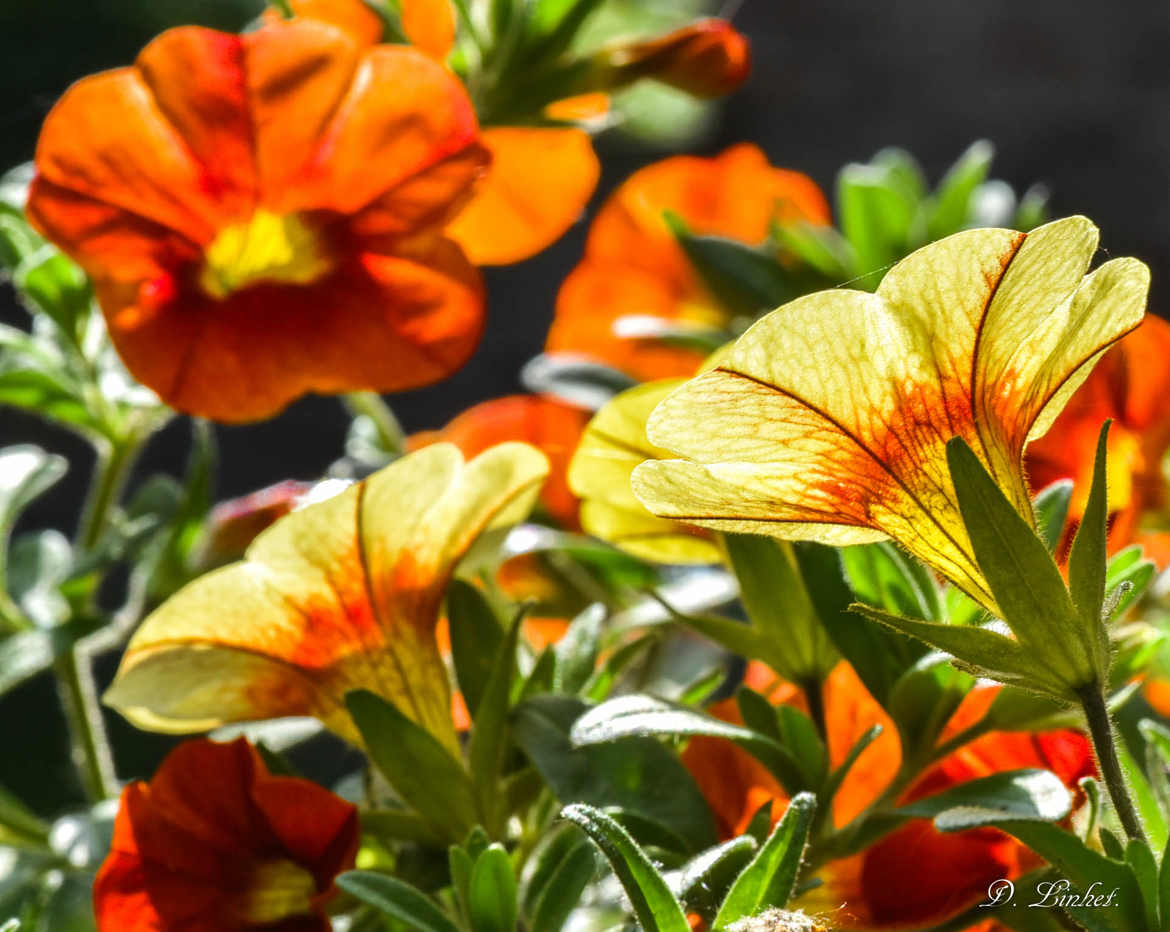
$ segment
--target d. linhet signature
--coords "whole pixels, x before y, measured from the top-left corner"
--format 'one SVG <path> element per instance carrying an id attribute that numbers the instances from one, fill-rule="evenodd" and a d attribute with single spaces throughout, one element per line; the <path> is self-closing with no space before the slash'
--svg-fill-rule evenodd
<path id="1" fill-rule="evenodd" d="M 1035 902 L 1025 904 L 1030 908 L 1102 908 L 1120 905 L 1117 897 L 1119 887 L 1106 892 L 1101 883 L 1095 881 L 1083 892 L 1075 889 L 1067 879 L 1040 882 L 1035 885 L 1035 892 L 1039 899 Z M 988 889 L 988 900 L 978 905 L 985 907 L 1012 905 L 1015 897 L 1015 886 L 1009 879 L 1001 878 L 992 882 Z"/>

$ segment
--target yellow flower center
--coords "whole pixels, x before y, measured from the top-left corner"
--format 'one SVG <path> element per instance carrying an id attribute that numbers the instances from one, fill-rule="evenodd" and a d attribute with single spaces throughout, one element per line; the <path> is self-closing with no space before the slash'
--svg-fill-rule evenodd
<path id="1" fill-rule="evenodd" d="M 311 913 L 311 901 L 317 891 L 315 879 L 309 871 L 288 859 L 277 859 L 261 863 L 254 871 L 250 885 L 242 900 L 239 912 L 241 919 L 250 924 L 262 925 L 279 921 L 287 918 Z"/>
<path id="2" fill-rule="evenodd" d="M 317 280 L 332 270 L 334 263 L 316 231 L 297 214 L 281 215 L 258 209 L 248 221 L 224 228 L 206 249 L 198 285 L 211 297 L 220 300 L 241 289 L 260 282 L 305 285 Z"/>

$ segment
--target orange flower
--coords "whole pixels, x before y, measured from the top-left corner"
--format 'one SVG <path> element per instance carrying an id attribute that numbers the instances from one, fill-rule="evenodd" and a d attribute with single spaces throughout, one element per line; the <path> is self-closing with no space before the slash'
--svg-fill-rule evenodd
<path id="1" fill-rule="evenodd" d="M 750 53 L 748 41 L 726 21 L 712 18 L 698 21 L 664 35 L 647 40 L 610 44 L 594 55 L 594 62 L 600 73 L 594 80 L 600 86 L 621 85 L 645 76 L 698 97 L 717 97 L 732 93 L 744 83 L 750 71 Z"/>
<path id="2" fill-rule="evenodd" d="M 141 728 L 172 733 L 200 732 L 226 723 L 298 715 L 313 716 L 355 744 L 360 740 L 343 702 L 346 692 L 362 688 L 377 692 L 455 751 L 458 745 L 451 721 L 449 680 L 434 637 L 443 597 L 456 566 L 482 532 L 521 521 L 534 502 L 548 465 L 540 451 L 523 444 L 506 442 L 467 462 L 451 444 L 436 444 L 406 456 L 337 495 L 291 512 L 255 539 L 241 561 L 197 578 L 152 613 L 133 636 L 105 700 Z"/>
<path id="3" fill-rule="evenodd" d="M 438 381 L 463 364 L 478 342 L 484 316 L 481 277 L 444 230 L 486 163 L 470 101 L 456 79 L 425 55 L 404 47 L 366 47 L 319 21 L 272 25 L 240 37 L 191 26 L 170 30 L 146 46 L 134 66 L 88 77 L 69 89 L 47 118 L 40 138 L 28 211 L 36 226 L 83 266 L 92 279 L 116 346 L 132 373 L 177 409 L 227 421 L 262 419 L 308 391 L 398 390 Z"/>
<path id="4" fill-rule="evenodd" d="M 574 269 L 561 288 L 546 348 L 550 351 L 582 353 L 606 361 L 641 380 L 692 375 L 702 359 L 702 352 L 658 343 L 640 343 L 619 337 L 614 329 L 624 317 L 647 316 L 703 327 L 725 327 L 729 315 L 707 291 L 664 220 L 664 212 L 674 211 L 697 233 L 722 236 L 755 245 L 765 241 L 773 221 L 828 223 L 828 205 L 815 183 L 801 174 L 772 167 L 756 146 L 742 143 L 711 159 L 679 155 L 641 169 L 624 182 L 601 209 L 591 228 L 583 261 Z"/>
<path id="5" fill-rule="evenodd" d="M 1109 537 L 1111 552 L 1135 542 L 1148 546 L 1147 555 L 1164 568 L 1170 561 L 1170 536 L 1141 530 L 1142 516 L 1164 510 L 1169 502 L 1162 464 L 1170 447 L 1170 410 L 1165 403 L 1170 390 L 1170 371 L 1165 364 L 1170 355 L 1170 323 L 1149 315 L 1141 326 L 1107 352 L 1053 424 L 1051 430 L 1028 447 L 1026 464 L 1034 488 L 1040 488 L 1060 479 L 1072 479 L 1075 484 L 1070 506 L 1068 538 L 1082 517 L 1092 476 L 1095 448 L 1102 423 L 1108 418 L 1114 420 L 1108 436 L 1109 503 L 1112 510 Z"/>
<path id="6" fill-rule="evenodd" d="M 511 440 L 529 443 L 543 451 L 550 461 L 550 474 L 539 499 L 550 516 L 567 529 L 578 529 L 578 499 L 569 489 L 566 477 L 568 465 L 589 417 L 589 412 L 546 396 L 514 395 L 481 402 L 460 414 L 440 430 L 422 432 L 409 437 L 408 448 L 414 450 L 439 441 L 453 443 L 469 458 L 495 444 Z"/>
<path id="7" fill-rule="evenodd" d="M 203 739 L 187 742 L 170 753 L 150 783 L 137 782 L 125 787 L 115 824 L 112 848 L 96 877 L 93 900 L 100 932 L 152 932 L 181 928 L 190 932 L 242 932 L 253 929 L 326 932 L 331 928 L 322 906 L 334 891 L 334 877 L 353 866 L 360 837 L 356 807 L 308 780 L 270 775 L 257 752 L 243 738 L 222 745 Z"/>
<path id="8" fill-rule="evenodd" d="M 997 830 L 983 829 L 942 835 L 926 819 L 910 821 L 859 854 L 827 865 L 822 874 L 826 883 L 803 904 L 813 912 L 833 911 L 845 927 L 869 929 L 909 927 L 941 922 L 977 902 L 993 879 L 1015 877 L 1035 865 L 1024 847 Z M 883 724 L 883 734 L 863 753 L 850 772 L 834 802 L 834 823 L 842 826 L 878 799 L 900 768 L 900 748 L 894 727 L 848 666 L 842 663 L 831 675 L 825 687 L 826 716 L 831 764 L 837 767 L 855 741 L 874 724 Z M 1094 772 L 1090 747 L 1083 735 L 1069 730 L 1037 734 L 987 733 L 947 757 L 921 777 L 900 800 L 908 802 L 996 772 L 1029 767 L 1051 768 L 1070 787 Z M 753 758 L 723 739 L 701 738 L 691 740 L 682 757 L 712 806 L 722 836 L 741 834 L 761 804 L 787 800 L 777 781 Z M 774 702 L 803 706 L 801 694 L 793 685 L 773 679 L 771 688 L 764 687 L 771 675 L 761 664 L 749 664 L 748 683 Z M 953 717 L 942 738 L 953 736 L 980 716 L 998 687 L 983 687 L 971 693 Z M 712 710 L 721 717 L 738 720 L 733 702 Z M 784 806 L 773 806 L 773 818 L 778 818 Z"/>
<path id="9" fill-rule="evenodd" d="M 449 55 L 454 43 L 456 28 L 455 12 L 450 0 L 406 0 L 400 3 L 401 29 L 411 44 L 437 59 L 443 60 Z M 382 41 L 386 24 L 373 7 L 362 0 L 289 0 L 289 5 L 295 17 L 322 21 L 338 27 L 364 45 L 373 45 Z M 283 13 L 270 6 L 264 13 L 265 20 L 274 23 L 283 19 Z"/>

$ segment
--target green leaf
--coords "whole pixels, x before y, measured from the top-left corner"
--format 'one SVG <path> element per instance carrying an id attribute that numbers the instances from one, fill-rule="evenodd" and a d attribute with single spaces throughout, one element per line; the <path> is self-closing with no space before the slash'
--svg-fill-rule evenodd
<path id="1" fill-rule="evenodd" d="M 971 210 L 971 199 L 977 188 L 986 180 L 994 154 L 994 147 L 987 141 L 981 140 L 974 143 L 956 162 L 947 173 L 937 189 L 928 218 L 928 234 L 930 240 L 936 240 L 964 229 L 969 221 Z"/>
<path id="2" fill-rule="evenodd" d="M 18 268 L 13 278 L 14 285 L 30 301 L 33 308 L 49 317 L 71 341 L 77 341 L 79 331 L 78 320 L 90 311 L 92 294 L 86 274 L 71 260 L 54 250 L 32 256 Z"/>
<path id="3" fill-rule="evenodd" d="M 350 871 L 337 877 L 337 884 L 341 889 L 393 919 L 406 924 L 414 932 L 459 932 L 457 926 L 446 917 L 430 898 L 414 887 L 391 876 L 369 871 Z"/>
<path id="4" fill-rule="evenodd" d="M 474 866 L 474 859 L 465 848 L 458 845 L 451 845 L 448 849 L 448 865 L 454 897 L 461 912 L 465 917 L 469 915 L 470 883 L 472 873 Z"/>
<path id="5" fill-rule="evenodd" d="M 927 759 L 937 743 L 942 731 L 972 685 L 971 678 L 958 670 L 941 654 L 931 653 L 922 657 L 896 682 L 890 694 L 888 710 L 900 733 L 904 757 L 912 760 Z"/>
<path id="6" fill-rule="evenodd" d="M 1058 698 L 1065 698 L 1066 690 L 1062 682 L 1048 678 L 1044 666 L 1037 663 L 1014 640 L 988 628 L 924 622 L 892 615 L 862 604 L 856 604 L 854 611 L 889 628 L 917 639 L 937 650 L 945 652 L 980 674 L 1010 685 L 1019 685 L 1043 691 Z"/>
<path id="7" fill-rule="evenodd" d="M 22 631 L 0 638 L 0 696 L 50 666 L 56 657 L 53 637 L 49 632 L 39 631 Z"/>
<path id="8" fill-rule="evenodd" d="M 736 879 L 721 906 L 713 924 L 714 932 L 720 932 L 740 919 L 757 914 L 768 908 L 783 908 L 793 893 L 809 831 L 816 808 L 816 799 L 811 793 L 800 793 L 792 799 L 783 817 L 754 858 Z"/>
<path id="9" fill-rule="evenodd" d="M 557 692 L 575 694 L 583 688 L 594 671 L 600 651 L 602 627 L 607 614 L 605 606 L 599 603 L 590 606 L 573 619 L 565 633 L 555 647 L 557 661 L 554 687 Z"/>
<path id="10" fill-rule="evenodd" d="M 1001 825 L 1015 820 L 1054 822 L 1064 818 L 1071 811 L 1072 797 L 1060 779 L 1049 771 L 1034 768 L 1003 772 L 960 784 L 943 792 L 914 801 L 899 808 L 899 814 L 932 819 L 940 831 L 949 832 L 992 825 Z"/>
<path id="11" fill-rule="evenodd" d="M 1109 908 L 1067 906 L 1067 912 L 1089 932 L 1140 932 L 1147 929 L 1146 919 L 1141 890 L 1132 869 L 1127 865 L 1090 849 L 1075 835 L 1053 824 L 1035 821 L 1007 821 L 996 826 L 1015 837 L 1052 864 L 1062 878 L 1067 879 L 1073 888 L 1084 893 L 1094 883 L 1103 892 L 1118 890 Z"/>
<path id="12" fill-rule="evenodd" d="M 735 313 L 753 317 L 766 310 L 771 310 L 798 296 L 784 269 L 773 255 L 763 249 L 747 245 L 739 241 L 716 236 L 693 235 L 679 216 L 667 211 L 665 218 L 680 246 L 696 271 L 718 300 Z"/>
<path id="13" fill-rule="evenodd" d="M 1117 740 L 1117 752 L 1126 780 L 1150 842 L 1157 850 L 1161 850 L 1170 838 L 1170 829 L 1159 802 L 1158 796 L 1140 763 L 1136 760 L 1124 740 Z"/>
<path id="14" fill-rule="evenodd" d="M 442 847 L 444 840 L 431 823 L 418 814 L 405 809 L 383 808 L 362 811 L 361 820 L 363 829 L 383 840 L 398 840 L 414 842 L 432 847 Z"/>
<path id="15" fill-rule="evenodd" d="M 685 840 L 693 852 L 710 847 L 716 836 L 714 821 L 701 791 L 676 754 L 652 738 L 630 738 L 594 746 L 573 747 L 568 732 L 588 706 L 576 698 L 559 696 L 540 696 L 526 701 L 514 708 L 512 726 L 514 737 L 561 803 L 583 802 L 599 807 L 628 810 L 669 829 Z"/>
<path id="16" fill-rule="evenodd" d="M 1154 929 L 1158 928 L 1158 904 L 1159 898 L 1158 867 L 1154 856 L 1148 844 L 1144 840 L 1131 839 L 1126 846 L 1126 862 L 1132 869 L 1142 891 L 1146 910 L 1148 927 Z"/>
<path id="17" fill-rule="evenodd" d="M 849 277 L 852 257 L 848 243 L 832 226 L 815 226 L 806 222 L 799 222 L 791 224 L 776 225 L 772 231 L 773 238 L 780 247 L 793 255 L 832 283 L 839 282 Z"/>
<path id="18" fill-rule="evenodd" d="M 689 932 L 689 926 L 680 905 L 653 864 L 623 828 L 599 810 L 585 804 L 572 804 L 562 810 L 561 817 L 571 821 L 585 831 L 606 857 L 631 902 L 634 913 L 644 932 Z"/>
<path id="19" fill-rule="evenodd" d="M 346 705 L 362 737 L 371 760 L 391 785 L 405 801 L 451 839 L 462 838 L 476 821 L 476 809 L 471 781 L 463 767 L 429 732 L 402 714 L 393 704 L 366 690 L 357 690 L 345 694 Z"/>
<path id="20" fill-rule="evenodd" d="M 819 798 L 823 801 L 823 806 L 826 811 L 830 809 L 829 805 L 855 763 L 860 756 L 871 743 L 879 737 L 883 730 L 881 725 L 875 724 L 859 737 L 839 766 L 831 771 L 825 781 L 819 794 Z"/>
<path id="21" fill-rule="evenodd" d="M 630 737 L 680 737 L 703 736 L 724 738 L 732 741 L 757 758 L 779 779 L 789 793 L 794 793 L 804 788 L 801 768 L 789 751 L 773 739 L 752 730 L 716 719 L 693 710 L 644 695 L 633 695 L 612 699 L 586 712 L 574 725 L 570 734 L 573 744 L 578 747 L 607 743 Z"/>
<path id="22" fill-rule="evenodd" d="M 48 453 L 34 445 L 16 445 L 0 449 L 0 532 L 6 538 L 21 513 L 32 501 L 59 481 L 67 470 L 67 462 L 63 457 Z"/>
<path id="23" fill-rule="evenodd" d="M 835 548 L 813 543 L 796 544 L 797 559 L 819 618 L 836 648 L 853 667 L 871 695 L 885 707 L 894 684 L 902 674 L 924 651 L 918 644 L 873 625 L 858 624 L 850 609 L 855 599 L 845 576 L 843 561 L 847 554 L 857 557 L 859 548 L 847 548 L 839 553 Z M 874 551 L 872 555 L 883 568 L 882 572 L 894 572 L 896 551 Z"/>
<path id="24" fill-rule="evenodd" d="M 1170 841 L 1163 851 L 1158 879 L 1158 911 L 1161 918 L 1163 927 L 1170 921 Z"/>
<path id="25" fill-rule="evenodd" d="M 927 620 L 942 620 L 938 589 L 929 572 L 920 564 L 909 558 L 890 541 L 842 548 L 840 554 L 849 584 L 857 600 L 894 613 Z"/>
<path id="26" fill-rule="evenodd" d="M 62 624 L 70 618 L 72 610 L 61 588 L 69 578 L 73 567 L 73 551 L 68 539 L 55 529 L 20 535 L 13 543 L 8 553 L 8 585 L 11 594 L 27 617 L 40 627 L 49 628 Z"/>
<path id="27" fill-rule="evenodd" d="M 594 877 L 597 867 L 594 849 L 590 843 L 582 841 L 573 845 L 556 864 L 540 892 L 530 924 L 531 932 L 561 932 L 570 913 L 577 905 L 586 887 Z"/>
<path id="28" fill-rule="evenodd" d="M 1034 497 L 1033 502 L 1037 527 L 1050 552 L 1054 552 L 1060 541 L 1067 519 L 1069 506 L 1074 488 L 1072 480 L 1058 480 L 1047 486 Z"/>
<path id="29" fill-rule="evenodd" d="M 789 705 L 779 705 L 775 711 L 781 736 L 780 742 L 796 761 L 803 778 L 804 785 L 813 788 L 819 788 L 827 776 L 828 770 L 828 752 L 810 718 L 799 710 Z"/>
<path id="30" fill-rule="evenodd" d="M 477 714 L 505 633 L 495 613 L 480 590 L 466 581 L 455 578 L 448 589 L 446 599 L 453 661 L 459 688 L 470 711 Z"/>
<path id="31" fill-rule="evenodd" d="M 957 437 L 947 443 L 947 458 L 962 514 L 977 561 L 1006 622 L 1016 636 L 1027 660 L 1043 663 L 1053 678 L 1073 690 L 1095 680 L 1103 681 L 1107 673 L 1107 658 L 1102 656 L 1097 627 L 1087 628 L 1077 611 L 1061 575 L 1046 545 L 1014 508 L 964 440 Z"/>
<path id="32" fill-rule="evenodd" d="M 754 627 L 770 647 L 768 656 L 769 664 L 785 679 L 798 683 L 822 679 L 835 664 L 837 657 L 821 624 L 801 573 L 795 550 L 791 543 L 764 536 L 727 533 L 723 535 L 724 546 L 739 585 L 741 601 Z"/>
<path id="33" fill-rule="evenodd" d="M 503 795 L 500 790 L 500 780 L 509 747 L 508 726 L 509 701 L 516 668 L 516 653 L 523 612 L 518 612 L 506 636 L 497 651 L 491 674 L 474 717 L 474 724 L 468 745 L 467 756 L 477 797 L 478 810 L 482 821 L 492 835 L 497 835 L 507 814 L 502 811 Z"/>
<path id="34" fill-rule="evenodd" d="M 888 173 L 879 166 L 850 164 L 840 170 L 837 179 L 837 200 L 839 224 L 854 253 L 856 272 L 862 276 L 854 285 L 869 290 L 876 288 L 887 267 L 907 253 L 907 240 L 915 215 L 915 205 L 908 203 L 897 188 L 889 183 Z"/>
<path id="35" fill-rule="evenodd" d="M 667 878 L 688 912 L 699 912 L 709 921 L 714 915 L 731 885 L 751 860 L 759 846 L 753 837 L 743 835 L 712 848 L 696 856 Z"/>
<path id="36" fill-rule="evenodd" d="M 1143 595 L 1157 573 L 1157 568 L 1151 561 L 1143 559 L 1143 550 L 1138 544 L 1119 551 L 1108 563 L 1106 575 L 1106 589 L 1107 593 L 1103 615 L 1107 621 L 1120 617 L 1133 603 Z M 1129 585 L 1128 591 L 1121 591 L 1127 584 Z"/>
<path id="37" fill-rule="evenodd" d="M 502 845 L 494 843 L 476 859 L 470 879 L 468 895 L 468 910 L 474 932 L 515 932 L 518 913 L 516 883 L 510 859 Z"/>
<path id="38" fill-rule="evenodd" d="M 38 849 L 47 849 L 49 835 L 49 826 L 33 813 L 15 796 L 0 786 L 0 845 L 19 847 L 29 846 Z"/>
<path id="39" fill-rule="evenodd" d="M 1107 454 L 1107 439 L 1110 422 L 1106 421 L 1100 432 L 1095 455 L 1093 479 L 1084 513 L 1071 547 L 1068 564 L 1069 592 L 1087 630 L 1095 630 L 1106 646 L 1109 638 L 1101 615 L 1105 596 L 1107 553 L 1107 504 L 1106 500 Z"/>

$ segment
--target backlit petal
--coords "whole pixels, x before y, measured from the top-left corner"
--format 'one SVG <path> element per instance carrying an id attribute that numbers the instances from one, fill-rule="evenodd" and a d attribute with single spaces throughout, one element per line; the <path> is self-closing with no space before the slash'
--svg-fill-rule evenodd
<path id="1" fill-rule="evenodd" d="M 800 298 L 760 320 L 737 342 L 719 367 L 692 380 L 666 399 L 649 419 L 648 436 L 653 443 L 673 450 L 687 460 L 648 462 L 636 470 L 632 487 L 655 514 L 723 529 L 846 544 L 887 535 L 945 574 L 989 608 L 996 608 L 971 554 L 946 465 L 945 444 L 953 435 L 966 438 L 1020 512 L 1032 520 L 1022 463 L 1023 445 L 1065 401 L 1064 387 L 1083 377 L 1100 353 L 1141 321 L 1149 272 L 1134 260 L 1115 260 L 1081 278 L 1095 246 L 1095 228 L 1081 217 L 1048 224 L 1028 236 L 1005 230 L 975 230 L 924 247 L 890 270 L 875 295 L 838 289 Z"/>
<path id="2" fill-rule="evenodd" d="M 556 241 L 580 216 L 596 186 L 601 169 L 588 134 L 579 129 L 498 127 L 485 130 L 480 138 L 491 154 L 491 167 L 469 203 L 446 230 L 463 247 L 476 265 L 505 265 L 530 257 Z"/>
<path id="3" fill-rule="evenodd" d="M 639 557 L 665 563 L 710 563 L 720 560 L 719 548 L 711 539 L 697 529 L 650 514 L 635 497 L 629 483 L 634 467 L 646 459 L 669 456 L 669 451 L 654 446 L 646 438 L 645 427 L 647 418 L 658 403 L 681 383 L 672 379 L 640 385 L 622 392 L 605 405 L 589 423 L 569 467 L 568 478 L 570 488 L 582 499 L 581 522 L 585 530 Z"/>
<path id="4" fill-rule="evenodd" d="M 293 512 L 256 538 L 241 562 L 196 579 L 153 613 L 133 638 L 106 701 L 143 728 L 175 732 L 200 731 L 226 722 L 292 715 L 315 715 L 344 737 L 356 738 L 342 702 L 346 691 L 363 687 L 379 693 L 442 739 L 453 744 L 447 676 L 433 636 L 441 599 L 456 563 L 484 529 L 521 520 L 534 501 L 548 468 L 544 455 L 528 445 L 500 444 L 466 464 L 455 447 L 443 443 L 415 452 L 330 499 Z"/>
<path id="5" fill-rule="evenodd" d="M 449 55 L 454 44 L 456 29 L 456 16 L 452 0 L 403 0 L 401 7 L 402 26 L 407 37 L 414 46 L 439 60 L 444 60 Z"/>

